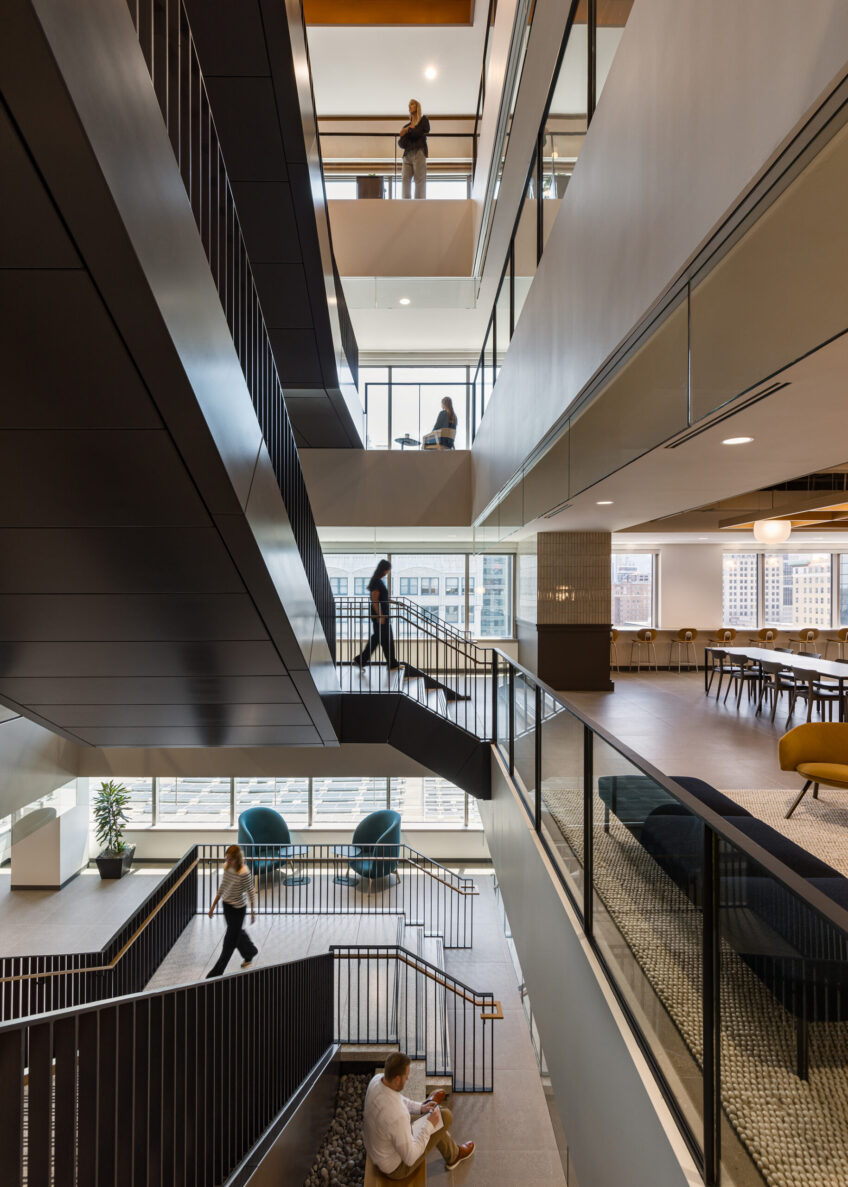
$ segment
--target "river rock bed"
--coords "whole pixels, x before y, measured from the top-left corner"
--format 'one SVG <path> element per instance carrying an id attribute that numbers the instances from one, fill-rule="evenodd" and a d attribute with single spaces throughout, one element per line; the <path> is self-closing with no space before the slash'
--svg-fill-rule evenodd
<path id="1" fill-rule="evenodd" d="M 303 1187 L 363 1187 L 365 1172 L 365 1154 L 361 1130 L 365 1095 L 371 1075 L 345 1074 L 340 1077 L 334 1116 L 324 1140 Z"/>

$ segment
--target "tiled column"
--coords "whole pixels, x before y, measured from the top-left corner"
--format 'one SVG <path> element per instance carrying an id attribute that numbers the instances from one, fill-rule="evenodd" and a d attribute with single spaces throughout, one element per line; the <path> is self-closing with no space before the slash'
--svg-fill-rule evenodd
<path id="1" fill-rule="evenodd" d="M 611 605 L 611 537 L 609 532 L 539 532 L 537 539 L 537 617 L 538 673 L 541 679 L 556 689 L 570 690 L 603 690 L 612 688 L 609 665 L 609 640 Z"/>

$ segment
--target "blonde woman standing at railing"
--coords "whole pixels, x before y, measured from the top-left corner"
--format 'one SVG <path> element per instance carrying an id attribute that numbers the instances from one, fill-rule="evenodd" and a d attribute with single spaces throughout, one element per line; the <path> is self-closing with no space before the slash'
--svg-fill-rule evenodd
<path id="1" fill-rule="evenodd" d="M 223 907 L 227 928 L 219 959 L 207 975 L 207 979 L 223 975 L 234 950 L 238 949 L 243 958 L 242 968 L 249 967 L 259 950 L 244 930 L 244 925 L 248 899 L 251 907 L 251 924 L 255 924 L 256 893 L 251 873 L 245 863 L 242 849 L 237 845 L 231 845 L 226 849 L 224 870 L 219 888 L 209 912 L 209 918 L 213 917 L 218 901 L 223 899 Z"/>
<path id="2" fill-rule="evenodd" d="M 429 119 L 423 115 L 420 102 L 413 98 L 409 103 L 410 121 L 402 128 L 397 144 L 403 149 L 402 174 L 402 197 L 407 199 L 412 197 L 411 189 L 413 177 L 415 182 L 415 199 L 426 199 L 426 182 L 428 149 L 427 138 L 430 128 Z"/>

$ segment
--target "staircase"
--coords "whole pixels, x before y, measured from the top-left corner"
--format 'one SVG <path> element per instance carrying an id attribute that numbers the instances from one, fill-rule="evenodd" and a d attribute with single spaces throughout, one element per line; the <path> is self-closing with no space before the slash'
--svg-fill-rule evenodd
<path id="1" fill-rule="evenodd" d="M 496 711 L 494 692 L 500 656 L 493 649 L 481 647 L 461 632 L 424 614 L 419 606 L 407 599 L 390 599 L 389 620 L 393 635 L 396 667 L 390 668 L 382 652 L 362 668 L 352 661 L 361 652 L 371 632 L 370 603 L 366 598 L 337 598 L 335 662 L 341 693 L 324 698 L 340 742 L 387 742 L 476 797 L 487 800 L 490 794 L 490 744 L 495 735 Z"/>

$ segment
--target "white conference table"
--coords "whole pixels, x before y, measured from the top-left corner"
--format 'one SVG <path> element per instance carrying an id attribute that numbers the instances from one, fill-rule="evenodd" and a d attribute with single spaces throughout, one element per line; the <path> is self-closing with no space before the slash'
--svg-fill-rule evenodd
<path id="1" fill-rule="evenodd" d="M 705 695 L 708 687 L 710 674 L 716 668 L 712 653 L 719 652 L 738 659 L 746 659 L 760 663 L 780 663 L 788 669 L 807 672 L 814 676 L 832 679 L 838 682 L 839 698 L 839 720 L 846 721 L 846 684 L 848 684 L 848 664 L 813 657 L 803 654 L 792 654 L 771 649 L 752 647 L 739 647 L 728 645 L 716 644 L 705 647 Z"/>

